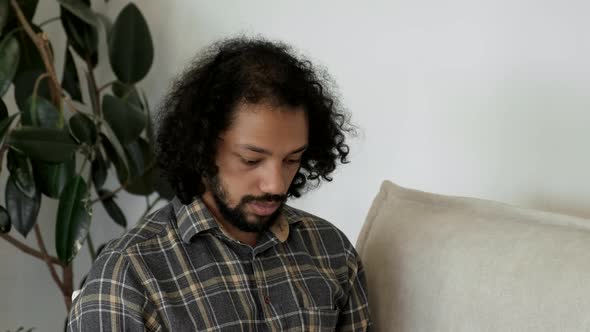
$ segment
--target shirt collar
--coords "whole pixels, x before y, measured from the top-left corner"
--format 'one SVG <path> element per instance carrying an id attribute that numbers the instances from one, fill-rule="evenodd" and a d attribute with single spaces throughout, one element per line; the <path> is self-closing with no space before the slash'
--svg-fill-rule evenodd
<path id="1" fill-rule="evenodd" d="M 227 235 L 227 233 L 216 220 L 201 198 L 197 198 L 187 205 L 183 204 L 176 196 L 171 202 L 174 208 L 177 223 L 182 239 L 186 244 L 190 243 L 193 237 L 198 234 L 215 228 L 219 229 Z M 270 229 L 280 242 L 285 242 L 289 235 L 290 225 L 294 224 L 300 221 L 302 216 L 294 209 L 284 204 L 283 210 L 275 223 Z"/>

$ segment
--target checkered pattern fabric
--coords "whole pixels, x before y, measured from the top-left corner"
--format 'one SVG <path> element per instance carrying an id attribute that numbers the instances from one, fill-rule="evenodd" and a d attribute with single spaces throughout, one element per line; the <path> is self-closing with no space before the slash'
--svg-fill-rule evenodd
<path id="1" fill-rule="evenodd" d="M 272 228 L 262 235 L 254 248 L 233 239 L 221 228 L 200 198 L 189 205 L 184 205 L 176 198 L 167 205 L 147 217 L 146 221 L 127 232 L 122 238 L 109 242 L 95 262 L 80 293 L 74 301 L 68 324 L 68 331 L 368 331 L 371 325 L 363 267 L 355 249 L 343 233 L 327 221 L 285 205 L 281 214 Z"/>

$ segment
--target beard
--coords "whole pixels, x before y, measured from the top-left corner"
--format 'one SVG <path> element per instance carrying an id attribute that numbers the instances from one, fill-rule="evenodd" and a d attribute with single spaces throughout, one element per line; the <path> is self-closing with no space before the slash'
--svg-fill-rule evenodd
<path id="1" fill-rule="evenodd" d="M 229 204 L 227 197 L 227 193 L 218 175 L 211 177 L 208 184 L 215 202 L 218 210 L 224 219 L 229 223 L 242 231 L 252 233 L 262 233 L 269 229 L 277 220 L 282 211 L 284 203 L 287 199 L 287 195 L 275 195 L 267 194 L 259 196 L 247 195 L 242 197 L 237 205 L 232 208 Z M 252 202 L 277 202 L 282 204 L 270 215 L 266 216 L 253 215 L 246 211 L 246 205 Z M 250 221 L 248 217 L 250 215 Z"/>

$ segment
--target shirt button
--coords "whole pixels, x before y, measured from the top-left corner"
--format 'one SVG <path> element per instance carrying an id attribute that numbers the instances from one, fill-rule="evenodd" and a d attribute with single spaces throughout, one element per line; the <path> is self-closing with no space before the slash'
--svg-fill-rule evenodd
<path id="1" fill-rule="evenodd" d="M 270 297 L 269 296 L 265 296 L 264 298 L 264 302 L 267 304 L 270 304 Z"/>

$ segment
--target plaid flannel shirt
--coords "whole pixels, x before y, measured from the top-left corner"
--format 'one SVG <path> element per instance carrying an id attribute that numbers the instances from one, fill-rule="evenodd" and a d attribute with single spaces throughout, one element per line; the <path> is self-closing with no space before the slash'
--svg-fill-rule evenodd
<path id="1" fill-rule="evenodd" d="M 368 331 L 371 325 L 364 272 L 358 254 L 345 235 L 329 222 L 288 206 L 284 207 L 282 214 L 270 230 L 263 234 L 254 248 L 233 239 L 220 226 L 200 198 L 185 206 L 176 198 L 166 206 L 147 217 L 145 222 L 128 231 L 122 238 L 109 242 L 94 263 L 80 293 L 74 301 L 68 324 L 68 331 Z"/>

